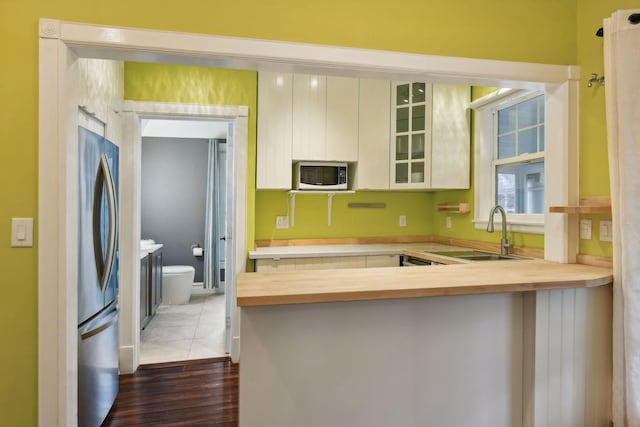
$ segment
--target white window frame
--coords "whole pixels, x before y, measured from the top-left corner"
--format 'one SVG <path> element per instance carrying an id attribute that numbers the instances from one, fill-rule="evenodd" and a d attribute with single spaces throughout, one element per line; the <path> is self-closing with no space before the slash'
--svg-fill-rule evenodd
<path id="1" fill-rule="evenodd" d="M 497 160 L 497 114 L 499 110 L 545 94 L 541 91 L 506 89 L 501 89 L 473 102 L 472 107 L 475 111 L 475 157 L 474 204 L 475 208 L 474 223 L 476 229 L 486 229 L 488 223 L 490 210 L 496 203 L 495 197 L 496 191 L 495 172 L 496 166 L 506 164 L 513 164 L 525 161 L 538 160 L 542 158 L 545 163 L 545 175 L 547 175 L 545 152 L 529 153 L 509 158 L 506 162 L 504 159 Z M 545 214 L 522 214 L 508 213 L 507 217 L 510 231 L 538 234 L 544 234 Z M 545 151 L 548 140 L 546 136 L 547 127 L 545 122 Z M 501 222 L 495 222 L 496 228 L 501 230 Z"/>

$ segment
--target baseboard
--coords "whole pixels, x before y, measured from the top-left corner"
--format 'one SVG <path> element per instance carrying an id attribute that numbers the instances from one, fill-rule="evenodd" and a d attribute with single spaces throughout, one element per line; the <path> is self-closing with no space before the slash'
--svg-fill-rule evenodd
<path id="1" fill-rule="evenodd" d="M 239 363 L 240 347 L 240 337 L 238 336 L 233 336 L 232 339 L 232 345 L 231 354 L 230 356 L 233 363 Z"/>
<path id="2" fill-rule="evenodd" d="M 128 374 L 133 373 L 137 369 L 137 365 L 134 359 L 134 347 L 130 345 L 128 346 L 121 346 L 119 349 L 119 370 L 120 374 Z"/>

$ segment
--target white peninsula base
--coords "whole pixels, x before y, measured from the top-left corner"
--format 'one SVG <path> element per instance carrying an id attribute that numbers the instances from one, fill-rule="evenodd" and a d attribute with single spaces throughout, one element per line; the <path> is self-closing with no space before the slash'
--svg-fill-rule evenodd
<path id="1" fill-rule="evenodd" d="M 485 427 L 549 426 L 602 426 L 608 423 L 611 359 L 611 286 L 589 288 L 385 300 L 241 307 L 240 415 L 240 427 L 268 426 L 289 427 L 463 426 Z"/>

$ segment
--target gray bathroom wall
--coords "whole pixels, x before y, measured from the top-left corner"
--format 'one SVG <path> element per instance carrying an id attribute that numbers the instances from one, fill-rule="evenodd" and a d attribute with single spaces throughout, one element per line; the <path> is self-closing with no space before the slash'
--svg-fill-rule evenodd
<path id="1" fill-rule="evenodd" d="M 205 226 L 207 169 L 208 157 L 208 140 L 201 139 L 142 137 L 141 197 L 141 239 L 151 239 L 163 244 L 163 265 L 189 265 L 195 268 L 195 282 L 203 282 L 204 257 L 193 257 L 191 246 L 197 244 L 204 246 Z"/>

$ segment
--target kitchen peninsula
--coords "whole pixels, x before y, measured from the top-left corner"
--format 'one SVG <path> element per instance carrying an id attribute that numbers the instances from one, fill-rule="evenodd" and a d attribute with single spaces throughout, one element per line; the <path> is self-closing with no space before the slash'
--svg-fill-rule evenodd
<path id="1" fill-rule="evenodd" d="M 273 271 L 239 274 L 237 285 L 237 302 L 241 310 L 240 425 L 317 426 L 444 426 L 601 425 L 608 420 L 611 359 L 611 293 L 612 271 L 607 268 L 533 260 L 474 262 L 413 268 L 397 267 L 291 271 Z"/>

